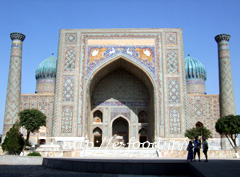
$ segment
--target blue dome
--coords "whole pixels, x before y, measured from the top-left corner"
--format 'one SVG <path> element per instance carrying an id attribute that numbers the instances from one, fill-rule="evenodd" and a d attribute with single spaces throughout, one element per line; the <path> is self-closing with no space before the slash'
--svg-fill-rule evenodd
<path id="1" fill-rule="evenodd" d="M 189 56 L 185 58 L 185 64 L 186 74 L 186 78 L 187 80 L 194 79 L 200 79 L 206 81 L 207 77 L 207 74 L 205 68 L 203 64 L 197 60 L 193 58 L 188 55 Z"/>
<path id="2" fill-rule="evenodd" d="M 35 76 L 37 80 L 40 79 L 52 78 L 56 78 L 56 70 L 57 58 L 52 55 L 52 56 L 46 59 L 42 62 L 41 62 L 36 70 L 35 75 Z"/>

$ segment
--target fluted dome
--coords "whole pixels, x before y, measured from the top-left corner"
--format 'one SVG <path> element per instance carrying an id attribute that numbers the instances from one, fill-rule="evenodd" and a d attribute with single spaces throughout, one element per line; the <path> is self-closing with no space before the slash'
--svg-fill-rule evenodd
<path id="1" fill-rule="evenodd" d="M 35 75 L 35 76 L 37 80 L 40 79 L 51 78 L 55 78 L 56 76 L 56 67 L 57 61 L 56 57 L 54 57 L 53 55 L 51 56 L 43 61 L 44 62 L 41 62 L 36 70 Z"/>
<path id="2" fill-rule="evenodd" d="M 193 58 L 188 55 L 189 56 L 185 58 L 185 63 L 186 75 L 186 79 L 189 80 L 194 79 L 198 79 L 206 81 L 207 77 L 207 74 L 205 68 L 203 64 L 197 60 Z"/>

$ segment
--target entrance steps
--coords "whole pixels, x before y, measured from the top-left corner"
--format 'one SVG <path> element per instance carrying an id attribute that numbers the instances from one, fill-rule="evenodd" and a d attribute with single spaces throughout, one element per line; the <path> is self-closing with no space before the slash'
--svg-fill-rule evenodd
<path id="1" fill-rule="evenodd" d="M 86 149 L 81 152 L 81 156 L 84 157 L 137 157 L 135 158 L 142 157 L 154 157 L 156 158 L 160 156 L 160 154 L 157 150 L 153 149 L 138 149 L 132 150 L 134 149 L 129 149 L 126 147 L 127 148 L 112 149 L 100 148 L 102 149 L 96 148 Z"/>

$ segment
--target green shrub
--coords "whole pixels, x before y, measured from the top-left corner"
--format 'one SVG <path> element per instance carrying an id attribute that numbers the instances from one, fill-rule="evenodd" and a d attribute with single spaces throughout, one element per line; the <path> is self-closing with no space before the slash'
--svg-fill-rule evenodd
<path id="1" fill-rule="evenodd" d="M 24 144 L 24 140 L 23 135 L 19 132 L 19 128 L 20 128 L 19 122 L 16 122 L 13 126 L 7 133 L 3 143 L 2 142 L 2 147 L 3 151 L 7 151 L 9 155 L 19 155 L 21 152 L 23 148 Z"/>
<path id="2" fill-rule="evenodd" d="M 41 156 L 41 154 L 37 152 L 33 152 L 31 153 L 30 153 L 26 156 Z"/>

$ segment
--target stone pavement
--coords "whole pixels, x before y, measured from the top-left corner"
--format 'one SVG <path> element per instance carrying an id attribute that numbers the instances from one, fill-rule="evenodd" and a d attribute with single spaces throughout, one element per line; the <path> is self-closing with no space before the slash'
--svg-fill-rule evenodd
<path id="1" fill-rule="evenodd" d="M 0 164 L 0 176 L 3 177 L 59 177 L 57 176 L 66 177 L 96 177 L 160 177 L 155 175 L 132 175 L 114 174 L 92 173 L 88 173 L 71 171 L 67 171 L 48 168 L 41 165 L 22 165 L 4 164 Z M 175 176 L 160 176 L 163 177 L 188 177 L 192 176 L 201 177 L 240 177 L 240 160 L 232 158 L 233 159 L 210 159 L 209 162 L 204 162 L 203 160 L 200 162 L 189 162 L 189 176 L 185 175 Z M 176 159 L 161 159 L 161 161 L 171 161 L 171 160 L 175 161 Z M 177 159 L 183 162 L 185 162 L 185 159 Z"/>
<path id="2" fill-rule="evenodd" d="M 149 175 L 131 175 L 111 174 L 106 174 L 88 173 L 84 173 L 69 171 L 58 170 L 45 167 L 44 167 L 40 165 L 0 165 L 0 176 L 3 177 L 157 177 L 159 176 Z M 188 176 L 160 176 L 163 177 L 190 177 Z"/>

